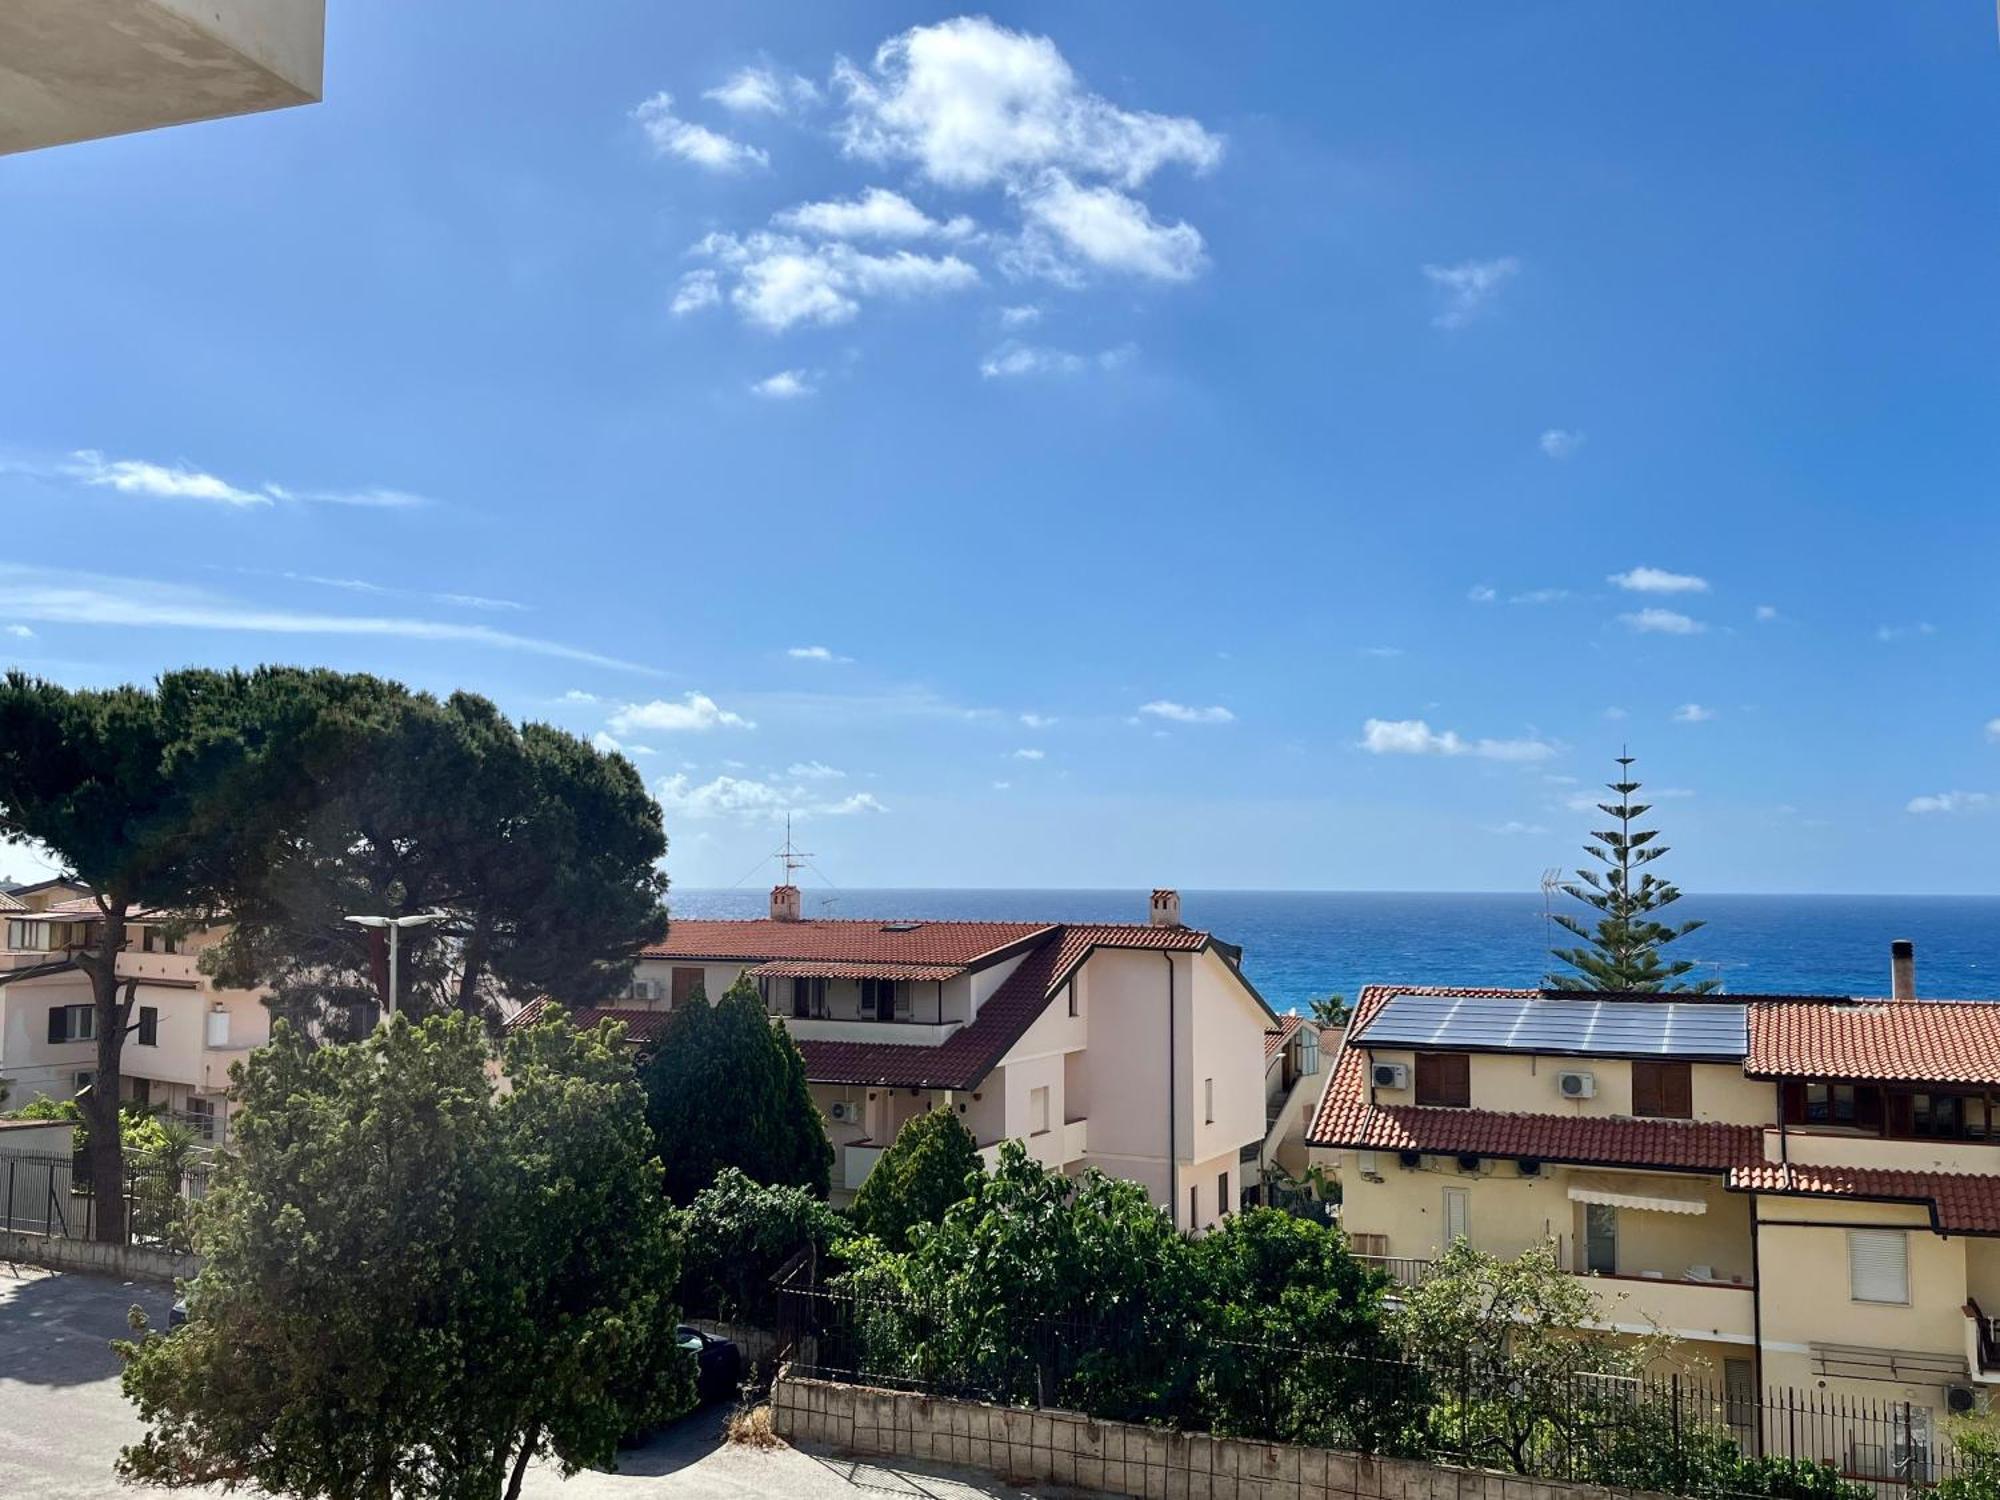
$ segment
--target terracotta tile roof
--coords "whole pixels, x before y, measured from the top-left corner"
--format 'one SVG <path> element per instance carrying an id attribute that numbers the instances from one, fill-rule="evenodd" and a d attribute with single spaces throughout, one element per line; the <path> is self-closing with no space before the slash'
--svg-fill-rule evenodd
<path id="1" fill-rule="evenodd" d="M 2000 1003 L 1938 1000 L 1886 1001 L 1767 1000 L 1753 1003 L 1750 1010 L 1750 1050 L 1744 1067 L 1750 1076 L 1766 1078 L 1803 1077 L 2000 1085 Z"/>
<path id="2" fill-rule="evenodd" d="M 785 959 L 758 964 L 744 971 L 751 977 L 766 978 L 890 979 L 917 982 L 938 982 L 952 979 L 967 971 L 964 965 L 934 965 L 899 963 L 869 963 L 833 960 Z"/>
<path id="3" fill-rule="evenodd" d="M 28 909 L 26 903 L 20 900 L 7 891 L 0 890 L 0 912 L 22 912 Z"/>
<path id="4" fill-rule="evenodd" d="M 589 1030 L 605 1020 L 619 1021 L 626 1026 L 628 1042 L 643 1043 L 655 1040 L 662 1034 L 670 1017 L 670 1012 L 603 1007 L 586 1007 L 568 1012 L 570 1021 L 579 1028 Z M 535 1024 L 552 1004 L 545 999 L 538 999 L 529 1003 L 507 1023 L 507 1029 L 512 1030 Z"/>
<path id="5" fill-rule="evenodd" d="M 1295 1013 L 1287 1013 L 1279 1018 L 1279 1025 L 1264 1032 L 1264 1055 L 1267 1063 L 1275 1059 L 1302 1023 L 1304 1018 Z"/>
<path id="6" fill-rule="evenodd" d="M 766 961 L 783 959 L 969 966 L 981 959 L 1059 929 L 1047 923 L 924 921 L 909 924 L 880 920 L 790 921 L 673 919 L 665 941 L 641 950 L 646 958 Z"/>
<path id="7" fill-rule="evenodd" d="M 1933 1172 L 1918 1172 L 1761 1162 L 1732 1169 L 1728 1180 L 1732 1190 L 1815 1197 L 1834 1197 L 1919 1202 L 1929 1209 L 1934 1227 L 1941 1233 L 2000 1235 L 2000 1176 Z"/>
<path id="8" fill-rule="evenodd" d="M 1537 1159 L 1563 1163 L 1721 1172 L 1762 1158 L 1762 1133 L 1755 1126 L 1598 1116 L 1537 1114 L 1380 1104 L 1332 1122 L 1330 1138 L 1314 1143 L 1374 1150 Z"/>

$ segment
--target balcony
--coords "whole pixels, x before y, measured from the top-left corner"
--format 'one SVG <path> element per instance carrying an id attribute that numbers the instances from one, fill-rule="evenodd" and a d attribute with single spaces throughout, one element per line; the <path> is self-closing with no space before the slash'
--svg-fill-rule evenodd
<path id="1" fill-rule="evenodd" d="M 833 1017 L 799 1018 L 785 1014 L 779 1016 L 794 1039 L 872 1044 L 887 1044 L 917 1046 L 937 1046 L 945 1042 L 966 1023 L 956 1020 L 940 1022 L 852 1020 Z"/>
<path id="2" fill-rule="evenodd" d="M 1062 1158 L 1065 1165 L 1080 1159 L 1088 1152 L 1088 1119 L 1066 1120 L 1062 1128 L 1063 1141 Z"/>
<path id="3" fill-rule="evenodd" d="M 1595 1295 L 1601 1310 L 1602 1326 L 1615 1331 L 1645 1334 L 1657 1327 L 1683 1338 L 1748 1343 L 1754 1339 L 1754 1292 L 1750 1284 L 1709 1278 L 1581 1274 L 1577 1277 Z"/>
<path id="4" fill-rule="evenodd" d="M 1966 1317 L 1966 1361 L 1975 1382 L 1982 1384 L 2000 1384 L 2000 1320 L 1988 1317 L 1976 1300 L 1968 1298 L 1963 1310 Z"/>

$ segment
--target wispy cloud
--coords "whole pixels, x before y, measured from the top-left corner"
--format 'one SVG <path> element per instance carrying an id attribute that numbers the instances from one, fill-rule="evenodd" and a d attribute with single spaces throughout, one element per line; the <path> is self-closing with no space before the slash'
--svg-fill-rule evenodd
<path id="1" fill-rule="evenodd" d="M 657 753 L 650 747 L 622 742 L 606 732 L 600 731 L 592 736 L 591 742 L 594 748 L 606 753 L 622 754 L 630 758 L 640 758 L 652 756 Z"/>
<path id="2" fill-rule="evenodd" d="M 1040 748 L 1024 747 L 1011 752 L 1012 758 L 1027 761 L 1043 761 L 1046 757 L 1046 752 Z"/>
<path id="3" fill-rule="evenodd" d="M 1090 370 L 1114 370 L 1126 364 L 1136 355 L 1136 347 L 1129 344 L 1088 356 L 1054 348 L 1034 346 L 1010 340 L 993 350 L 980 362 L 979 369 L 984 379 L 1074 375 Z"/>
<path id="4" fill-rule="evenodd" d="M 1780 619 L 1780 611 L 1774 606 L 1763 603 L 1755 607 L 1754 616 L 1755 620 L 1760 623 L 1768 623 Z"/>
<path id="5" fill-rule="evenodd" d="M 719 728 L 754 729 L 755 723 L 732 711 L 722 709 L 708 694 L 690 691 L 680 700 L 657 699 L 644 703 L 628 703 L 616 710 L 607 721 L 613 735 L 624 736 L 636 730 L 650 730 L 669 733 L 706 732 Z"/>
<path id="6" fill-rule="evenodd" d="M 358 578 L 311 574 L 290 570 L 247 568 L 222 569 L 243 576 L 271 578 L 371 596 L 405 598 L 472 609 L 499 612 L 523 612 L 529 607 L 516 601 L 462 592 L 444 592 L 402 588 Z"/>
<path id="7" fill-rule="evenodd" d="M 796 660 L 833 664 L 851 663 L 852 658 L 837 653 L 825 645 L 806 645 L 787 648 L 786 656 Z"/>
<path id="8" fill-rule="evenodd" d="M 966 290 L 981 281 L 978 269 L 956 255 L 926 256 L 902 248 L 883 254 L 863 251 L 843 242 L 815 243 L 794 235 L 758 231 L 747 235 L 713 232 L 695 245 L 690 253 L 709 258 L 735 278 L 728 300 L 744 320 L 769 332 L 784 332 L 796 326 L 834 326 L 853 320 L 869 297 L 908 298 Z"/>
<path id="9" fill-rule="evenodd" d="M 842 240 L 864 239 L 911 241 L 927 239 L 962 240 L 974 234 L 978 228 L 971 218 L 961 215 L 945 220 L 935 219 L 899 193 L 872 186 L 856 197 L 805 203 L 775 215 L 773 222 L 784 228 L 801 233 Z"/>
<path id="10" fill-rule="evenodd" d="M 1037 305 L 1027 304 L 1003 307 L 998 315 L 1001 326 L 1008 329 L 1018 329 L 1032 326 L 1042 318 L 1042 309 Z"/>
<path id="11" fill-rule="evenodd" d="M 175 628 L 250 633 L 385 638 L 467 643 L 551 657 L 656 676 L 667 675 L 654 668 L 549 640 L 500 631 L 484 625 L 401 617 L 327 614 L 249 604 L 188 586 L 125 577 L 0 564 L 0 613 L 38 622 L 137 628 Z"/>
<path id="12" fill-rule="evenodd" d="M 725 174 L 742 172 L 752 167 L 767 167 L 770 159 L 764 150 L 738 141 L 702 125 L 683 120 L 674 113 L 672 95 L 662 90 L 639 104 L 632 113 L 657 154 L 683 160 L 708 171 Z"/>
<path id="13" fill-rule="evenodd" d="M 19 623 L 6 626 L 4 633 L 18 639 L 34 639 L 36 634 L 30 627 Z"/>
<path id="14" fill-rule="evenodd" d="M 703 96 L 736 113 L 781 115 L 820 100 L 820 90 L 812 82 L 797 74 L 783 75 L 769 65 L 760 64 L 739 69 L 722 84 L 703 92 Z"/>
<path id="15" fill-rule="evenodd" d="M 1990 742 L 2000 743 L 2000 716 L 1987 721 L 1984 727 L 1986 737 Z"/>
<path id="16" fill-rule="evenodd" d="M 1608 574 L 1607 581 L 1627 591 L 1657 594 L 1706 593 L 1710 588 L 1708 581 L 1696 575 L 1677 573 L 1649 566 L 1637 566 L 1622 573 Z"/>
<path id="17" fill-rule="evenodd" d="M 1182 724 L 1219 725 L 1233 722 L 1237 716 L 1226 707 L 1218 705 L 1204 706 L 1191 706 L 1168 700 L 1155 700 L 1142 705 L 1137 712 L 1159 719 Z"/>
<path id="18" fill-rule="evenodd" d="M 1682 705 L 1675 709 L 1672 716 L 1674 722 L 1692 724 L 1712 721 L 1717 715 L 1713 708 L 1690 702 Z"/>
<path id="19" fill-rule="evenodd" d="M 1365 722 L 1359 748 L 1376 755 L 1409 755 L 1468 756 L 1508 762 L 1531 762 L 1545 760 L 1557 753 L 1556 745 L 1534 738 L 1504 739 L 1489 738 L 1465 739 L 1454 731 L 1434 731 L 1424 719 L 1389 721 L 1371 718 Z"/>
<path id="20" fill-rule="evenodd" d="M 1487 309 L 1501 288 L 1519 272 L 1520 264 L 1514 256 L 1485 260 L 1467 260 L 1451 265 L 1424 265 L 1423 274 L 1442 295 L 1442 304 L 1432 320 L 1435 327 L 1456 329 L 1475 319 Z"/>
<path id="21" fill-rule="evenodd" d="M 817 781 L 839 779 L 844 779 L 846 772 L 819 761 L 814 761 L 795 763 L 789 767 L 786 774 L 795 779 Z"/>
<path id="22" fill-rule="evenodd" d="M 765 399 L 782 401 L 797 399 L 817 394 L 817 386 L 806 371 L 799 369 L 787 369 L 755 382 L 750 387 L 751 393 Z"/>
<path id="23" fill-rule="evenodd" d="M 1018 715 L 1020 723 L 1029 728 L 1039 730 L 1051 727 L 1058 722 L 1055 717 L 1032 712 L 1024 712 Z"/>
<path id="24" fill-rule="evenodd" d="M 1498 836 L 1545 835 L 1550 831 L 1544 826 L 1519 820 L 1509 820 L 1501 824 L 1490 826 L 1485 831 Z"/>
<path id="25" fill-rule="evenodd" d="M 1498 591 L 1492 585 L 1480 584 L 1472 586 L 1468 591 L 1467 597 L 1470 601 L 1476 603 L 1492 603 L 1498 599 Z"/>
<path id="26" fill-rule="evenodd" d="M 1955 790 L 1936 794 L 1913 797 L 1906 805 L 1906 811 L 1913 814 L 1946 814 L 1991 810 L 2000 800 L 1988 792 Z"/>
<path id="27" fill-rule="evenodd" d="M 703 267 L 687 271 L 681 278 L 670 304 L 670 312 L 676 316 L 683 316 L 719 304 L 722 296 L 718 272 L 711 268 Z"/>
<path id="28" fill-rule="evenodd" d="M 1621 614 L 1618 620 L 1633 631 L 1643 633 L 1657 633 L 1684 636 L 1702 633 L 1707 629 L 1706 624 L 1679 612 L 1659 607 L 1651 607 L 1632 613 Z"/>
<path id="29" fill-rule="evenodd" d="M 1558 461 L 1572 457 L 1586 442 L 1585 434 L 1580 431 L 1556 428 L 1544 430 L 1539 439 L 1539 446 L 1544 455 Z"/>
<path id="30" fill-rule="evenodd" d="M 186 464 L 127 458 L 109 458 L 95 449 L 76 450 L 67 462 L 45 469 L 23 466 L 29 472 L 70 479 L 86 486 L 142 498 L 194 501 L 241 509 L 266 507 L 279 503 L 323 504 L 376 509 L 409 509 L 433 503 L 425 497 L 390 487 L 372 486 L 355 489 L 296 489 L 273 483 L 248 487 Z"/>
<path id="31" fill-rule="evenodd" d="M 1935 626 L 1928 622 L 1913 622 L 1915 623 L 1893 625 L 1885 624 L 1878 627 L 1875 634 L 1877 640 L 1885 643 L 1925 637 L 1935 634 Z"/>
<path id="32" fill-rule="evenodd" d="M 872 793 L 858 792 L 831 801 L 805 786 L 783 784 L 724 774 L 699 784 L 685 773 L 677 773 L 654 782 L 655 795 L 668 812 L 694 819 L 730 819 L 746 822 L 775 822 L 789 816 L 795 819 L 851 816 L 870 812 L 883 813 L 889 810 Z"/>
<path id="33" fill-rule="evenodd" d="M 1509 596 L 1507 602 L 1512 605 L 1539 606 L 1563 601 L 1570 597 L 1570 590 L 1553 586 L 1523 591 Z"/>

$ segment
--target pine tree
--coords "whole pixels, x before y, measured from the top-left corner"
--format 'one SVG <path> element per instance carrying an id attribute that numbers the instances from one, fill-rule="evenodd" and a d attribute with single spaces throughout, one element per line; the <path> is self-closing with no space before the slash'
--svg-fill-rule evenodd
<path id="1" fill-rule="evenodd" d="M 1659 950 L 1705 925 L 1697 919 L 1675 926 L 1659 921 L 1655 915 L 1680 899 L 1679 888 L 1643 869 L 1669 851 L 1657 842 L 1658 830 L 1634 830 L 1633 824 L 1652 808 L 1633 799 L 1642 785 L 1631 777 L 1632 756 L 1619 756 L 1620 780 L 1606 785 L 1618 800 L 1597 805 L 1618 826 L 1591 832 L 1600 843 L 1585 844 L 1585 851 L 1606 868 L 1576 870 L 1579 883 L 1562 884 L 1563 893 L 1590 906 L 1598 914 L 1594 926 L 1586 926 L 1587 919 L 1556 912 L 1552 920 L 1588 946 L 1551 949 L 1552 956 L 1577 973 L 1549 976 L 1544 984 L 1555 989 L 1637 992 L 1709 993 L 1719 988 L 1720 980 L 1678 982 L 1697 966 L 1693 960 L 1665 960 Z"/>

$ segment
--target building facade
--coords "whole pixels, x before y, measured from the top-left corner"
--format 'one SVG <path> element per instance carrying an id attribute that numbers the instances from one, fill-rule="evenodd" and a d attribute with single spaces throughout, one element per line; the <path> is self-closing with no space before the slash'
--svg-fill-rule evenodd
<path id="1" fill-rule="evenodd" d="M 2000 1303 L 2000 1003 L 1767 996 L 1702 1000 L 1367 986 L 1308 1133 L 1316 1154 L 1337 1166 L 1350 1242 L 1403 1280 L 1417 1280 L 1455 1239 L 1503 1257 L 1546 1243 L 1596 1297 L 1600 1328 L 1637 1335 L 1663 1329 L 1680 1340 L 1671 1357 L 1696 1367 L 1748 1410 L 1768 1388 L 1814 1391 L 1904 1413 L 1898 1439 L 1831 1435 L 1825 1457 L 1858 1476 L 1910 1475 L 1910 1455 L 1936 1443 L 1945 1414 L 1984 1406 L 2000 1375 L 1992 1317 Z"/>
<path id="2" fill-rule="evenodd" d="M 582 1025 L 610 1015 L 641 1043 L 657 1035 L 673 1007 L 721 995 L 746 974 L 797 1043 L 835 1151 L 835 1201 L 850 1198 L 906 1121 L 936 1107 L 956 1113 L 991 1161 L 1003 1140 L 1015 1139 L 1048 1168 L 1075 1173 L 1088 1166 L 1141 1183 L 1181 1228 L 1208 1228 L 1257 1184 L 1267 1128 L 1265 1032 L 1279 1022 L 1240 971 L 1235 948 L 1181 924 L 1175 892 L 1154 892 L 1149 922 L 1132 925 L 929 921 L 802 920 L 796 887 L 779 886 L 768 919 L 744 921 L 675 920 L 666 941 L 641 955 L 630 996 L 615 1007 L 578 1011 Z"/>

